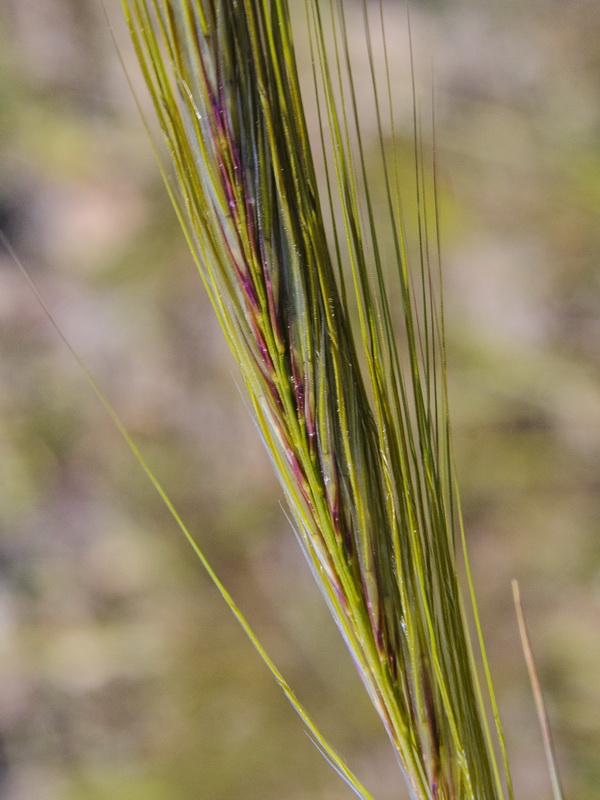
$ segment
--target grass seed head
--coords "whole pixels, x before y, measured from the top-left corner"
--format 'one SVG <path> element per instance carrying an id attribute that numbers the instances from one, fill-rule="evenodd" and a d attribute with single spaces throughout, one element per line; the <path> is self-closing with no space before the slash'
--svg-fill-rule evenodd
<path id="1" fill-rule="evenodd" d="M 132 37 L 168 148 L 171 163 L 163 168 L 178 215 L 227 340 L 239 364 L 256 421 L 281 482 L 307 558 L 398 755 L 412 796 L 421 800 L 490 800 L 505 797 L 464 613 L 453 548 L 460 517 L 452 465 L 446 393 L 443 318 L 438 290 L 440 266 L 437 256 L 435 187 L 428 186 L 415 114 L 415 175 L 418 203 L 418 253 L 410 265 L 401 210 L 402 181 L 385 137 L 397 138 L 390 68 L 377 72 L 373 49 L 387 49 L 382 5 L 358 4 L 367 45 L 378 146 L 375 155 L 383 183 L 376 206 L 348 36 L 350 8 L 340 1 L 305 0 L 309 44 L 313 57 L 314 102 L 321 129 L 315 144 L 309 138 L 294 53 L 291 25 L 286 0 L 123 0 Z M 318 182 L 312 148 L 321 149 L 325 181 Z M 504 779 L 511 796 L 508 769 Z"/>

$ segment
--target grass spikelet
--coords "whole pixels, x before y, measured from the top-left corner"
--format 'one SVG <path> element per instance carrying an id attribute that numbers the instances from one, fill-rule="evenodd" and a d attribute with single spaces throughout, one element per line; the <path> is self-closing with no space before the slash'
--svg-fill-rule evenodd
<path id="1" fill-rule="evenodd" d="M 455 559 L 455 531 L 462 531 L 452 464 L 446 394 L 443 316 L 438 291 L 440 265 L 435 244 L 437 202 L 426 178 L 415 111 L 415 144 L 418 253 L 411 268 L 402 225 L 401 180 L 384 131 L 396 140 L 391 69 L 377 73 L 374 52 L 387 52 L 383 5 L 360 4 L 372 87 L 372 115 L 378 134 L 378 168 L 383 187 L 376 205 L 365 146 L 348 35 L 349 3 L 305 1 L 314 70 L 314 102 L 320 120 L 326 189 L 319 189 L 296 68 L 291 27 L 286 0 L 123 0 L 130 31 L 173 163 L 163 171 L 183 228 L 218 317 L 241 370 L 255 418 L 282 485 L 307 558 L 396 751 L 412 797 L 421 800 L 492 800 L 512 795 L 507 765 L 498 766 L 467 628 Z M 501 750 L 503 745 L 488 673 L 488 685 Z"/>

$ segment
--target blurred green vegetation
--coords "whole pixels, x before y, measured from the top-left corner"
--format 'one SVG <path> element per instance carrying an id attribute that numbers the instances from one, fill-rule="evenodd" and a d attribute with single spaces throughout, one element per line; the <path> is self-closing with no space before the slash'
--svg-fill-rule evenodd
<path id="1" fill-rule="evenodd" d="M 412 3 L 418 75 L 434 53 L 452 409 L 460 480 L 477 589 L 519 797 L 547 798 L 549 787 L 511 603 L 510 577 L 519 578 L 569 797 L 596 800 L 600 786 L 600 291 L 600 6 L 591 0 L 445 3 Z M 342 800 L 351 794 L 322 760 L 217 596 L 9 259 L 0 255 L 0 796 L 8 800 L 311 799 Z M 303 701 L 378 800 L 404 796 L 398 768 L 280 509 L 280 494 L 235 383 L 234 368 L 183 243 L 113 45 L 99 0 L 9 0 L 0 9 L 0 225 L 20 253 L 67 335 L 84 357 L 189 525 Z M 399 95 L 407 95 L 405 15 L 400 6 L 397 38 Z M 118 1 L 108 6 L 128 67 L 134 64 L 120 27 Z"/>

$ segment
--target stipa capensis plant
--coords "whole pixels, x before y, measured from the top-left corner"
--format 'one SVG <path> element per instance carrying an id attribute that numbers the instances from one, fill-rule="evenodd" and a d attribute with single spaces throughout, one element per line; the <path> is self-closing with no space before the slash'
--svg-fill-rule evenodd
<path id="1" fill-rule="evenodd" d="M 162 171 L 185 234 L 230 347 L 238 363 L 254 417 L 282 485 L 303 550 L 391 740 L 412 797 L 421 800 L 490 800 L 513 796 L 504 743 L 473 599 L 453 466 L 448 413 L 435 184 L 428 185 L 415 112 L 416 253 L 412 257 L 403 218 L 404 185 L 397 164 L 397 126 L 383 4 L 361 3 L 372 102 L 369 122 L 378 133 L 378 163 L 374 168 L 367 156 L 347 28 L 348 3 L 304 0 L 313 71 L 313 101 L 319 134 L 310 141 L 296 65 L 291 25 L 286 0 L 125 0 L 124 6 L 136 51 L 170 153 Z M 277 672 L 276 676 L 326 754 L 359 797 L 370 796 L 323 739 Z M 456 550 L 464 553 L 468 587 L 485 679 L 480 681 L 458 574 Z M 321 161 L 322 181 L 317 178 L 313 148 Z M 375 68 L 378 54 L 384 53 L 382 74 Z"/>

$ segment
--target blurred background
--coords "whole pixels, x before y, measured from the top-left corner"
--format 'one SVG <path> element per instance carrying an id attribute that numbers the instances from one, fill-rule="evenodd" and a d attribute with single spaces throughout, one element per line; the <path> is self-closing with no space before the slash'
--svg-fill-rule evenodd
<path id="1" fill-rule="evenodd" d="M 519 577 L 568 797 L 593 800 L 600 795 L 600 6 L 595 0 L 411 0 L 418 75 L 435 71 L 452 410 L 460 481 L 477 593 L 519 798 L 543 800 L 551 792 L 512 607 L 510 578 Z M 344 800 L 353 796 L 320 756 L 218 596 L 5 251 L 0 254 L 0 794 L 1 800 L 281 800 Z M 301 556 L 280 504 L 280 493 L 236 385 L 235 370 L 172 212 L 99 0 L 5 0 L 0 9 L 0 226 L 16 248 L 65 333 L 85 360 L 217 570 L 302 701 L 377 799 L 405 798 L 400 772 Z M 126 65 L 136 75 L 116 0 L 105 0 Z M 397 53 L 407 53 L 405 7 L 395 2 L 399 14 L 389 34 Z M 396 78 L 400 94 L 410 89 L 405 61 Z"/>

